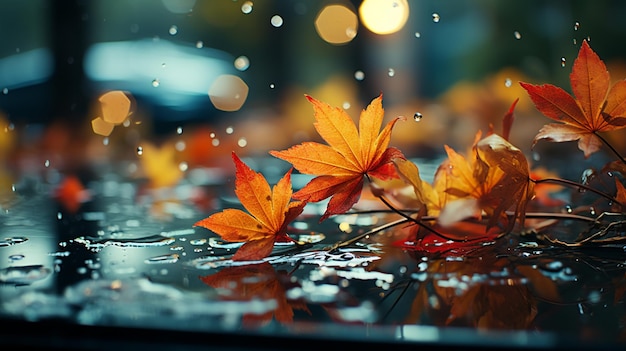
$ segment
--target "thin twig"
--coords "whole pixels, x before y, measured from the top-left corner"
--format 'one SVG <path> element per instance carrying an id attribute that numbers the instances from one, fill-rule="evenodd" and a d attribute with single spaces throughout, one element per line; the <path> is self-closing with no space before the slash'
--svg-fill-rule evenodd
<path id="1" fill-rule="evenodd" d="M 574 187 L 581 188 L 594 193 L 608 200 L 617 205 L 623 206 L 621 202 L 620 202 L 612 196 L 596 189 L 583 184 L 568 180 L 560 178 L 545 178 L 543 179 L 538 179 L 536 180 L 532 179 L 530 180 L 536 184 L 545 183 L 553 183 L 571 186 Z"/>

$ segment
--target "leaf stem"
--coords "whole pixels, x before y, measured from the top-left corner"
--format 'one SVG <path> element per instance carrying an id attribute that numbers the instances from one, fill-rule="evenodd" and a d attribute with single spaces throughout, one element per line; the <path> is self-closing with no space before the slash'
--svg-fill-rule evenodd
<path id="1" fill-rule="evenodd" d="M 608 200 L 617 205 L 623 206 L 622 203 L 612 196 L 596 189 L 583 184 L 568 180 L 560 178 L 546 178 L 542 179 L 529 179 L 536 184 L 545 183 L 553 183 L 565 185 L 573 187 L 581 188 L 594 193 Z"/>
<path id="2" fill-rule="evenodd" d="M 622 163 L 626 164 L 626 159 L 620 155 L 618 151 L 604 138 L 598 133 L 597 132 L 593 132 L 593 134 L 601 140 L 616 156 Z"/>

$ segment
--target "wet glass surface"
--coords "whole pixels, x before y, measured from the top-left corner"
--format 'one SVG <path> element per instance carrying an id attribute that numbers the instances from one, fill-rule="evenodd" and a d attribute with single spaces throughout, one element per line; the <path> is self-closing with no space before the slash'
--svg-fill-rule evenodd
<path id="1" fill-rule="evenodd" d="M 525 333 L 512 343 L 527 347 L 551 348 L 574 341 L 616 346 L 624 342 L 625 263 L 623 246 L 578 250 L 550 247 L 517 234 L 471 247 L 440 241 L 427 251 L 406 240 L 405 224 L 378 231 L 351 244 L 337 248 L 332 246 L 399 218 L 385 212 L 339 215 L 319 224 L 318 219 L 324 205 L 307 207 L 307 212 L 290 225 L 289 234 L 302 244 L 278 243 L 270 256 L 260 261 L 232 261 L 230 257 L 241 243 L 226 243 L 206 229 L 193 227 L 194 222 L 206 216 L 191 199 L 156 201 L 154 192 L 142 199 L 128 195 L 137 191 L 137 184 L 112 175 L 88 182 L 91 195 L 76 214 L 67 212 L 58 202 L 46 195 L 49 185 L 34 181 L 16 189 L 11 205 L 2 212 L 0 251 L 0 311 L 3 317 L 40 323 L 55 319 L 77 325 L 151 328 L 182 331 L 238 333 L 245 331 L 273 336 L 316 337 L 316 333 L 345 330 L 357 336 L 366 329 L 373 340 L 391 342 L 481 345 L 490 344 L 479 332 L 495 332 L 490 343 L 510 346 L 512 342 L 498 333 Z M 169 190 L 177 193 L 201 191 L 210 195 L 218 207 L 235 206 L 232 190 L 222 184 L 223 178 L 208 179 L 202 184 L 184 183 Z M 154 216 L 156 210 L 172 219 L 165 221 Z M 580 227 L 576 222 L 562 231 Z M 454 339 L 443 338 L 453 331 Z M 341 333 L 331 338 L 345 339 Z"/>

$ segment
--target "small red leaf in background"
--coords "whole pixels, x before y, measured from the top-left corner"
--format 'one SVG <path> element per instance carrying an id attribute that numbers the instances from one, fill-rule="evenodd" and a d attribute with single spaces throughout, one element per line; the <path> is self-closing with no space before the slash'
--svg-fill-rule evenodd
<path id="1" fill-rule="evenodd" d="M 90 198 L 89 193 L 84 187 L 82 183 L 76 176 L 70 175 L 65 178 L 55 191 L 55 197 L 64 209 L 71 213 L 76 213 L 82 204 Z"/>

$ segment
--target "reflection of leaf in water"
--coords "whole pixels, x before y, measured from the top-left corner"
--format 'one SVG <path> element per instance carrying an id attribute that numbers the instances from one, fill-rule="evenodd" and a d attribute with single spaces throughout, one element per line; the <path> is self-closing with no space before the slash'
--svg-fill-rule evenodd
<path id="1" fill-rule="evenodd" d="M 233 301 L 249 301 L 254 299 L 275 302 L 276 307 L 273 311 L 259 315 L 249 314 L 243 316 L 243 323 L 255 325 L 270 323 L 273 315 L 279 323 L 289 323 L 293 321 L 294 309 L 308 311 L 306 304 L 300 301 L 287 301 L 286 286 L 290 281 L 289 276 L 283 271 L 276 272 L 271 264 L 265 262 L 258 264 L 227 267 L 212 275 L 200 277 L 202 282 L 222 292 L 221 296 L 224 300 Z"/>
<path id="2" fill-rule="evenodd" d="M 537 313 L 536 302 L 529 288 L 519 278 L 509 274 L 507 269 L 508 259 L 490 259 L 485 256 L 481 260 L 471 261 L 456 261 L 436 260 L 429 263 L 427 268 L 416 275 L 419 287 L 411 305 L 411 309 L 405 320 L 410 323 L 428 322 L 440 326 L 469 326 L 490 329 L 522 329 L 529 328 Z"/>

